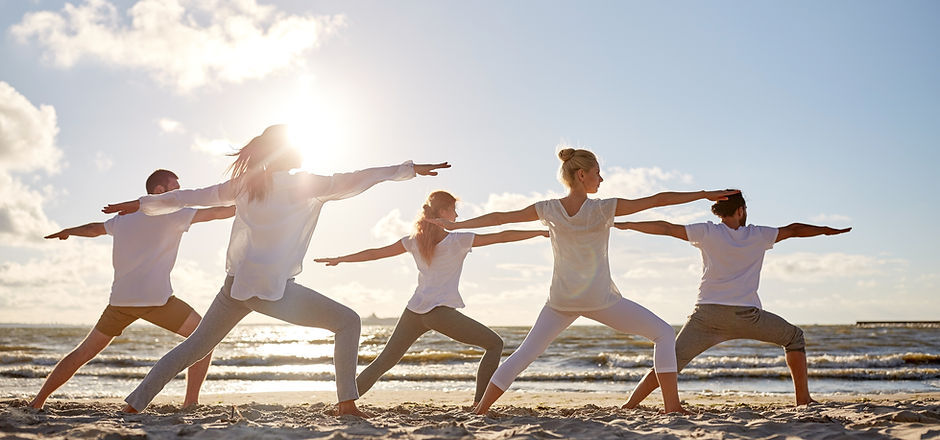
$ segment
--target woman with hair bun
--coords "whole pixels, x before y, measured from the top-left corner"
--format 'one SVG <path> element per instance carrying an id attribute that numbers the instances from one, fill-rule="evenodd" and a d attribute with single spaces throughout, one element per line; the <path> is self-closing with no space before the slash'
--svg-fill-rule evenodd
<path id="1" fill-rule="evenodd" d="M 673 328 L 643 306 L 622 297 L 611 279 L 607 251 L 610 228 L 614 225 L 614 218 L 652 208 L 685 203 L 701 199 L 720 200 L 738 191 L 665 192 L 634 200 L 618 198 L 592 199 L 587 195 L 596 193 L 602 181 L 598 160 L 592 152 L 584 149 L 564 148 L 558 154 L 561 161 L 560 178 L 569 191 L 564 198 L 541 201 L 517 211 L 491 213 L 460 222 L 444 219 L 434 220 L 445 229 L 479 228 L 503 224 L 539 220 L 549 228 L 554 256 L 554 268 L 548 300 L 532 328 L 520 346 L 495 372 L 480 402 L 473 411 L 478 414 L 485 414 L 493 403 L 500 397 L 522 371 L 538 357 L 559 334 L 581 316 L 594 320 L 620 332 L 640 335 L 654 341 L 654 369 L 663 393 L 665 412 L 685 412 L 678 398 L 677 375 Z"/>
<path id="2" fill-rule="evenodd" d="M 299 150 L 289 142 L 288 126 L 274 124 L 235 153 L 229 180 L 213 186 L 192 190 L 176 190 L 107 206 L 103 212 L 125 214 L 140 210 L 149 216 L 175 212 L 187 206 L 237 206 L 227 253 L 225 282 L 197 328 L 188 338 L 161 358 L 134 391 L 126 399 L 125 412 L 141 412 L 173 377 L 211 351 L 243 317 L 254 311 L 298 325 L 328 329 L 335 333 L 334 360 L 338 401 L 337 413 L 366 417 L 354 404 L 358 396 L 355 379 L 361 323 L 359 316 L 351 309 L 293 280 L 302 271 L 302 263 L 324 203 L 354 196 L 381 182 L 406 180 L 418 175 L 437 176 L 437 169 L 450 167 L 447 163 L 433 164 L 414 164 L 410 161 L 397 165 L 324 176 L 303 172 L 290 172 L 301 167 L 302 157 Z"/>
<path id="3" fill-rule="evenodd" d="M 445 191 L 436 191 L 429 195 L 415 224 L 413 234 L 385 247 L 370 249 L 340 257 L 315 259 L 314 261 L 334 266 L 340 263 L 370 261 L 399 255 L 407 252 L 411 253 L 419 270 L 418 285 L 401 316 L 390 338 L 377 358 L 359 374 L 356 380 L 359 395 L 366 393 L 382 375 L 397 364 L 419 337 L 430 330 L 434 330 L 457 341 L 485 349 L 478 368 L 473 406 L 478 404 L 501 357 L 503 341 L 494 331 L 456 310 L 465 306 L 457 289 L 464 259 L 473 247 L 524 240 L 540 236 L 548 237 L 548 231 L 509 230 L 491 234 L 451 233 L 426 220 L 439 218 L 456 221 L 456 197 Z"/>

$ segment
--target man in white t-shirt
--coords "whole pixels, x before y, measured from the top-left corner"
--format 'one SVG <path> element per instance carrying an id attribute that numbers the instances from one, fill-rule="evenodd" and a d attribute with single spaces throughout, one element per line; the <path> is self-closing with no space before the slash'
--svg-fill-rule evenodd
<path id="1" fill-rule="evenodd" d="M 791 237 L 808 237 L 820 235 L 833 235 L 848 232 L 851 228 L 840 229 L 796 223 L 780 228 L 746 225 L 747 213 L 745 201 L 741 194 L 736 194 L 715 203 L 710 210 L 722 220 L 717 224 L 710 222 L 681 226 L 662 221 L 614 223 L 617 228 L 651 234 L 672 236 L 687 241 L 702 251 L 704 269 L 695 310 L 679 333 L 676 340 L 676 357 L 679 371 L 695 357 L 714 345 L 733 339 L 753 339 L 785 347 L 786 359 L 794 383 L 797 405 L 804 405 L 814 402 L 809 393 L 804 339 L 802 330 L 776 315 L 762 309 L 757 291 L 764 253 L 773 247 L 775 243 Z M 651 371 L 636 386 L 624 408 L 634 408 L 659 386 L 656 377 Z"/>
<path id="2" fill-rule="evenodd" d="M 170 282 L 170 273 L 175 263 L 182 234 L 188 230 L 191 224 L 233 217 L 235 206 L 205 209 L 187 209 L 161 216 L 147 216 L 142 213 L 114 217 L 106 221 L 65 229 L 44 238 L 64 240 L 71 236 L 95 237 L 106 234 L 113 236 L 112 263 L 115 271 L 109 303 L 95 326 L 81 343 L 60 361 L 46 379 L 42 388 L 29 405 L 40 409 L 49 395 L 68 381 L 80 367 L 92 359 L 129 325 L 138 319 L 143 319 L 185 337 L 190 336 L 202 318 L 186 303 L 172 295 L 173 291 Z M 188 368 L 187 387 L 183 407 L 198 403 L 199 390 L 205 378 L 212 353 Z M 147 194 L 159 194 L 180 188 L 177 175 L 167 170 L 156 170 L 146 181 Z"/>

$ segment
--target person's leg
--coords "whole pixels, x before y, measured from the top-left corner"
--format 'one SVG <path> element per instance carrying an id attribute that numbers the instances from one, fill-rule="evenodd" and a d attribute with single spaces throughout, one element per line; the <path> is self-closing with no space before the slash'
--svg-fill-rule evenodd
<path id="1" fill-rule="evenodd" d="M 357 389 L 360 396 L 368 391 L 383 374 L 396 365 L 407 351 L 421 335 L 429 330 L 421 322 L 420 315 L 405 309 L 398 321 L 392 334 L 380 353 L 356 378 Z"/>
<path id="2" fill-rule="evenodd" d="M 276 301 L 269 301 L 253 298 L 244 302 L 254 310 L 296 325 L 328 329 L 334 332 L 334 363 L 338 401 L 338 413 L 356 415 L 362 417 L 369 416 L 356 408 L 355 401 L 359 396 L 356 384 L 356 371 L 361 324 L 360 317 L 351 309 L 313 290 L 288 280 L 283 298 Z"/>
<path id="3" fill-rule="evenodd" d="M 474 396 L 474 407 L 479 403 L 491 378 L 499 365 L 503 347 L 503 339 L 491 329 L 454 309 L 450 307 L 438 307 L 421 316 L 426 326 L 459 342 L 483 348 L 484 354 L 479 365 L 476 380 L 476 388 Z"/>
<path id="4" fill-rule="evenodd" d="M 739 338 L 753 339 L 778 345 L 784 347 L 786 354 L 786 361 L 794 384 L 796 405 L 805 405 L 815 402 L 811 397 L 808 387 L 808 376 L 804 335 L 802 330 L 779 316 L 768 311 L 752 308 L 741 318 L 750 324 L 742 327 Z"/>
<path id="5" fill-rule="evenodd" d="M 128 405 L 123 409 L 128 412 L 136 412 L 143 411 L 156 395 L 180 372 L 207 356 L 215 347 L 250 310 L 243 302 L 232 299 L 229 295 L 232 279 L 228 277 L 222 289 L 206 312 L 205 316 L 192 334 L 184 341 L 161 358 L 137 387 L 125 400 Z"/>
<path id="6" fill-rule="evenodd" d="M 695 312 L 691 315 L 678 334 L 675 343 L 677 370 L 681 371 L 692 359 L 713 346 L 723 341 L 720 335 L 714 333 L 702 321 L 703 315 L 698 307 Z M 627 409 L 635 408 L 651 393 L 660 386 L 655 373 L 652 368 L 640 381 L 631 393 L 628 402 L 621 407 Z"/>
<path id="7" fill-rule="evenodd" d="M 190 336 L 197 327 L 201 318 L 189 304 L 172 295 L 163 306 L 153 308 L 145 314 L 141 314 L 141 318 L 158 326 L 185 337 Z M 184 408 L 197 404 L 200 388 L 205 379 L 211 359 L 211 352 L 188 368 L 186 376 L 187 380 L 186 394 L 182 406 Z"/>
<path id="8" fill-rule="evenodd" d="M 654 369 L 663 395 L 665 412 L 684 412 L 678 397 L 676 356 L 675 347 L 675 332 L 671 326 L 644 307 L 632 301 L 623 298 L 615 304 L 602 310 L 586 312 L 584 316 L 604 324 L 620 332 L 639 335 L 654 341 Z"/>
<path id="9" fill-rule="evenodd" d="M 544 352 L 553 340 L 580 315 L 573 313 L 563 313 L 545 305 L 535 323 L 519 347 L 494 373 L 478 405 L 473 412 L 477 414 L 485 414 L 493 403 L 505 392 L 518 375 L 540 355 Z"/>
<path id="10" fill-rule="evenodd" d="M 186 392 L 182 406 L 185 408 L 198 404 L 198 401 L 200 389 L 205 380 L 210 363 L 211 364 L 212 350 L 207 355 L 189 367 L 186 374 L 187 382 Z M 186 320 L 176 333 L 184 337 L 188 337 L 194 332 L 201 320 L 199 314 L 194 311 L 189 314 Z"/>
<path id="11" fill-rule="evenodd" d="M 38 409 L 42 408 L 47 398 L 57 389 L 66 383 L 78 369 L 93 358 L 111 343 L 114 337 L 103 333 L 94 327 L 82 342 L 59 362 L 48 376 L 35 398 L 28 405 Z"/>

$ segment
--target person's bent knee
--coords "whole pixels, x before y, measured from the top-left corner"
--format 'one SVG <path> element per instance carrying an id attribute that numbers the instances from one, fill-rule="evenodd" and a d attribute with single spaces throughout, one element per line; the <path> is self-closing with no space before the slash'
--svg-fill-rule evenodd
<path id="1" fill-rule="evenodd" d="M 674 345 L 676 336 L 675 331 L 673 327 L 663 321 L 661 325 L 657 329 L 656 333 L 652 340 L 655 344 L 665 343 L 669 345 Z"/>
<path id="2" fill-rule="evenodd" d="M 488 352 L 499 352 L 501 353 L 504 347 L 504 340 L 499 336 L 494 334 L 495 337 L 490 339 L 487 343 L 483 348 Z"/>
<path id="3" fill-rule="evenodd" d="M 784 345 L 784 348 L 787 353 L 792 352 L 805 352 L 805 346 L 804 333 L 802 329 L 798 327 L 794 327 L 795 331 L 793 336 L 788 343 Z"/>

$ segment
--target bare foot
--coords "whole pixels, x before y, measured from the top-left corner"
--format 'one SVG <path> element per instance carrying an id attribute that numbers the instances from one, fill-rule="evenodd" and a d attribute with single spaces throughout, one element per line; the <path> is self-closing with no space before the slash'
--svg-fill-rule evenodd
<path id="1" fill-rule="evenodd" d="M 181 412 L 194 410 L 200 406 L 198 402 L 194 402 L 186 403 L 184 402 L 180 408 L 179 411 Z"/>
<path id="2" fill-rule="evenodd" d="M 122 412 L 130 414 L 135 414 L 139 413 L 139 412 L 128 404 L 122 409 Z"/>
<path id="3" fill-rule="evenodd" d="M 336 405 L 335 414 L 337 416 L 349 415 L 365 419 L 373 416 L 358 409 L 355 404 L 355 401 L 343 401 L 345 402 L 340 402 Z"/>
<path id="4" fill-rule="evenodd" d="M 35 399 L 31 401 L 30 401 L 27 406 L 35 409 L 40 410 L 43 408 L 44 402 L 40 402 Z"/>
<path id="5" fill-rule="evenodd" d="M 667 408 L 659 412 L 662 414 L 673 414 L 690 415 L 694 415 L 694 413 L 685 409 L 684 407 L 678 407 L 680 408 L 675 408 L 673 409 Z"/>
<path id="6" fill-rule="evenodd" d="M 630 404 L 629 402 L 624 404 L 621 407 L 621 409 L 636 409 L 638 405 L 630 406 Z"/>
<path id="7" fill-rule="evenodd" d="M 807 406 L 820 404 L 821 403 L 811 398 L 808 401 L 804 402 L 797 402 L 797 406 Z"/>

